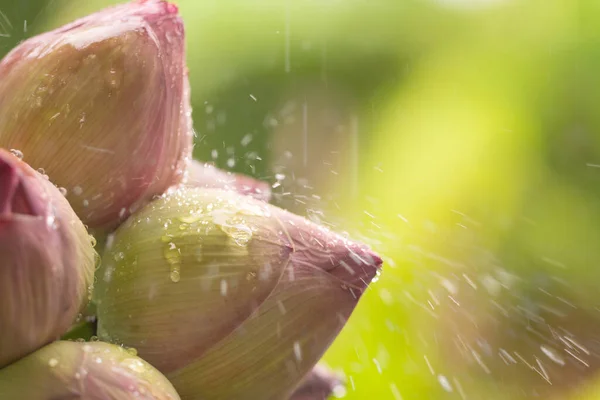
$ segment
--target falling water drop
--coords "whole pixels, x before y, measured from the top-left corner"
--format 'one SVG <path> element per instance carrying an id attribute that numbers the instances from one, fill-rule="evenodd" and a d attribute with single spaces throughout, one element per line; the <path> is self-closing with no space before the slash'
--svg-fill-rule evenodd
<path id="1" fill-rule="evenodd" d="M 438 375 L 438 381 L 444 390 L 448 392 L 453 392 L 452 386 L 446 376 L 442 375 Z"/>
<path id="2" fill-rule="evenodd" d="M 226 296 L 227 294 L 228 285 L 226 280 L 222 279 L 220 285 L 221 294 L 222 296 Z"/>
<path id="3" fill-rule="evenodd" d="M 293 347 L 295 357 L 298 362 L 302 361 L 302 351 L 300 343 L 301 342 L 295 341 Z"/>

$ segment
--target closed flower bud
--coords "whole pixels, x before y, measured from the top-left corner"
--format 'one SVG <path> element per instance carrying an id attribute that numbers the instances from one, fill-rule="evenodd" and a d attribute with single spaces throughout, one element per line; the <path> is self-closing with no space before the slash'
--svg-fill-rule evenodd
<path id="1" fill-rule="evenodd" d="M 193 160 L 188 171 L 187 185 L 195 187 L 208 188 L 213 188 L 238 191 L 236 192 L 253 197 L 260 200 L 269 201 L 271 197 L 271 192 L 269 184 L 252 178 L 251 177 L 221 170 L 212 165 Z"/>
<path id="2" fill-rule="evenodd" d="M 0 368 L 56 339 L 67 331 L 79 312 L 87 303 L 93 281 L 96 254 L 85 228 L 59 190 L 44 177 L 13 155 L 0 148 Z"/>
<path id="3" fill-rule="evenodd" d="M 180 181 L 191 151 L 192 135 L 187 72 L 184 63 L 183 25 L 175 6 L 160 0 L 140 0 L 102 11 L 50 32 L 32 38 L 19 45 L 0 62 L 0 147 L 17 149 L 23 152 L 28 163 L 35 168 L 44 168 L 57 185 L 67 190 L 67 197 L 79 217 L 92 229 L 106 229 L 114 227 L 136 207 Z"/>
<path id="4" fill-rule="evenodd" d="M 184 187 L 155 201 L 134 215 L 116 231 L 112 246 L 105 254 L 95 294 L 98 308 L 99 335 L 105 339 L 136 348 L 143 357 L 167 375 L 182 396 L 187 399 L 280 399 L 289 397 L 302 378 L 310 371 L 343 327 L 365 289 L 377 273 L 382 260 L 368 248 L 352 242 L 309 221 L 263 202 L 229 191 Z"/>
<path id="5" fill-rule="evenodd" d="M 179 396 L 166 378 L 150 365 L 127 350 L 117 346 L 100 342 L 87 343 L 60 341 L 51 344 L 7 367 L 0 371 L 0 399 L 49 400 L 67 399 L 88 400 L 180 400 Z"/>

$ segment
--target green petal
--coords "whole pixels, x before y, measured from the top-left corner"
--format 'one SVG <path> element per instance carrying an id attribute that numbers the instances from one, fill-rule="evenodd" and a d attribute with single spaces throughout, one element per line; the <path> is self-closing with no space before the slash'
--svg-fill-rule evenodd
<path id="1" fill-rule="evenodd" d="M 213 345 L 231 332 L 248 318 L 274 289 L 287 264 L 291 250 L 285 231 L 277 219 L 270 217 L 268 205 L 228 191 L 182 188 L 155 201 L 130 218 L 126 224 L 117 230 L 104 257 L 95 294 L 99 323 L 99 337 L 136 348 L 141 356 L 164 372 L 173 371 L 197 359 Z"/>
<path id="2" fill-rule="evenodd" d="M 339 281 L 324 271 L 317 269 L 296 269 L 292 274 L 290 264 L 277 288 L 262 305 L 257 313 L 230 335 L 211 348 L 202 358 L 188 366 L 167 375 L 184 399 L 191 400 L 251 399 L 278 400 L 287 398 L 320 358 L 342 328 L 357 302 L 350 292 L 340 285 Z"/>
<path id="3" fill-rule="evenodd" d="M 47 346 L 0 371 L 0 399 L 52 400 L 61 399 L 96 400 L 179 400 L 179 396 L 167 379 L 149 364 L 122 348 L 101 342 L 81 343 L 60 341 Z"/>

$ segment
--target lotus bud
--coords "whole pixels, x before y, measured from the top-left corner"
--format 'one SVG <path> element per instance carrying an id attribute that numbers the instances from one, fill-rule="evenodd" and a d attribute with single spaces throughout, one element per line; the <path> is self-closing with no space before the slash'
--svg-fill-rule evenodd
<path id="1" fill-rule="evenodd" d="M 362 293 L 379 270 L 382 260 L 366 247 L 352 242 L 309 221 L 261 201 L 230 191 L 183 187 L 154 201 L 134 215 L 116 231 L 112 247 L 105 253 L 95 296 L 98 312 L 98 330 L 101 338 L 136 348 L 141 356 L 167 375 L 182 397 L 189 400 L 236 399 L 281 399 L 289 397 L 305 375 L 311 370 L 340 331 L 355 307 Z"/>
<path id="2" fill-rule="evenodd" d="M 322 365 L 317 365 L 305 378 L 301 384 L 295 391 L 289 400 L 326 400 L 333 394 L 336 392 L 346 393 L 341 378 L 330 370 Z"/>
<path id="3" fill-rule="evenodd" d="M 0 149 L 0 368 L 58 338 L 68 330 L 79 312 L 87 303 L 93 279 L 96 260 L 96 253 L 87 232 L 60 191 L 44 177 L 22 161 L 8 152 Z"/>
<path id="4" fill-rule="evenodd" d="M 158 0 L 140 0 L 104 10 L 53 31 L 29 39 L 14 49 L 0 63 L 0 147 L 19 149 L 33 168 L 44 168 L 57 185 L 66 189 L 68 199 L 76 213 L 90 229 L 107 229 L 115 226 L 135 208 L 182 179 L 186 161 L 191 155 L 192 134 L 187 73 L 184 63 L 183 25 L 174 5 Z"/>
<path id="5" fill-rule="evenodd" d="M 236 174 L 218 169 L 212 165 L 193 160 L 188 171 L 187 184 L 194 187 L 213 188 L 233 190 L 245 195 L 248 195 L 260 200 L 269 201 L 271 197 L 271 192 L 269 184 L 241 174 Z"/>
<path id="6" fill-rule="evenodd" d="M 68 399 L 87 400 L 179 400 L 180 398 L 169 381 L 152 366 L 127 350 L 117 346 L 100 342 L 85 343 L 81 342 L 58 341 L 46 346 L 0 371 L 0 398 L 5 399 L 48 400 Z"/>

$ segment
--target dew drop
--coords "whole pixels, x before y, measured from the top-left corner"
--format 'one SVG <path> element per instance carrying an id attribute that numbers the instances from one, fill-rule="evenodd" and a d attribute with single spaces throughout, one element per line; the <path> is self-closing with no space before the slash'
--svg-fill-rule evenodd
<path id="1" fill-rule="evenodd" d="M 170 277 L 171 281 L 175 283 L 176 283 L 180 281 L 180 270 L 179 266 L 174 266 L 171 268 Z"/>
<path id="2" fill-rule="evenodd" d="M 57 228 L 56 219 L 54 215 L 49 215 L 48 217 L 47 215 L 46 222 L 47 226 L 53 229 L 55 229 Z"/>
<path id="3" fill-rule="evenodd" d="M 68 195 L 67 194 L 67 189 L 63 187 L 59 187 L 58 189 L 60 193 L 64 196 Z"/>
<path id="4" fill-rule="evenodd" d="M 201 216 L 199 215 L 188 215 L 186 216 L 182 216 L 178 217 L 179 221 L 180 221 L 186 224 L 191 224 L 197 222 L 201 219 Z"/>
<path id="5" fill-rule="evenodd" d="M 80 186 L 77 186 L 73 187 L 73 192 L 76 196 L 80 196 L 83 192 L 82 188 Z"/>
<path id="6" fill-rule="evenodd" d="M 122 365 L 127 368 L 133 371 L 138 373 L 142 373 L 146 372 L 146 369 L 144 364 L 141 360 L 134 358 L 130 358 L 122 361 L 121 364 Z"/>
<path id="7" fill-rule="evenodd" d="M 181 256 L 180 251 L 177 247 L 174 242 L 169 242 L 165 248 L 164 252 L 164 256 L 168 264 L 172 265 L 179 264 L 181 261 Z"/>
<path id="8" fill-rule="evenodd" d="M 52 368 L 56 367 L 58 364 L 58 360 L 54 358 L 51 358 L 48 363 L 48 365 Z"/>
<path id="9" fill-rule="evenodd" d="M 127 353 L 133 356 L 137 356 L 138 354 L 137 350 L 135 348 L 131 347 L 125 349 Z"/>
<path id="10" fill-rule="evenodd" d="M 237 245 L 242 247 L 247 246 L 251 239 L 253 234 L 251 228 L 244 224 L 244 219 L 236 217 L 224 220 L 221 217 L 223 216 L 219 215 L 214 217 L 214 222 L 219 225 L 220 229 L 230 237 Z"/>
<path id="11" fill-rule="evenodd" d="M 15 149 L 10 149 L 10 153 L 14 155 L 16 157 L 22 160 L 24 156 L 22 151 Z"/>

